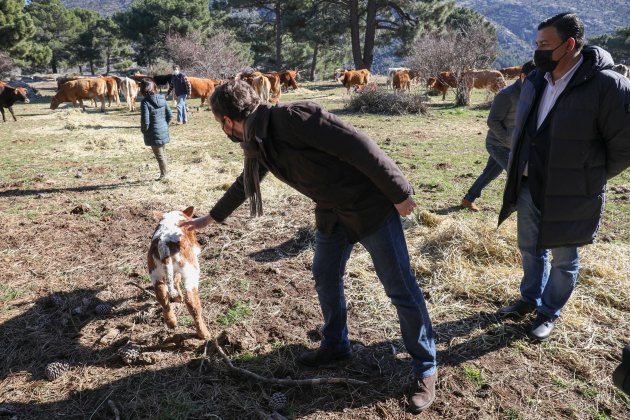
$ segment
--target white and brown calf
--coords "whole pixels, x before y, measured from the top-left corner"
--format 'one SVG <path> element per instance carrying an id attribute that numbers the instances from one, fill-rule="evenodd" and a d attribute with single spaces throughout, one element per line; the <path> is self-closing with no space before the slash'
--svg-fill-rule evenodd
<path id="1" fill-rule="evenodd" d="M 209 337 L 209 333 L 202 316 L 202 310 L 199 297 L 199 285 L 200 271 L 198 257 L 200 250 L 194 231 L 184 230 L 178 226 L 180 222 L 191 218 L 193 213 L 193 206 L 183 211 L 174 211 L 162 214 L 154 214 L 159 223 L 153 235 L 148 255 L 148 268 L 157 298 L 163 309 L 164 320 L 169 328 L 175 328 L 178 323 L 170 302 L 182 302 L 182 293 L 179 281 L 175 281 L 176 274 L 180 274 L 184 287 L 183 299 L 195 323 L 197 336 L 205 339 Z"/>

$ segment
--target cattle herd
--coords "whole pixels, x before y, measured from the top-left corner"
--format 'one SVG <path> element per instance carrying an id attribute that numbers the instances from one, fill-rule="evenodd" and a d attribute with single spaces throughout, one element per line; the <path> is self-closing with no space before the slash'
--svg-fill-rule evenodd
<path id="1" fill-rule="evenodd" d="M 120 107 L 119 94 L 124 97 L 129 111 L 136 111 L 135 103 L 141 81 L 146 78 L 151 79 L 161 88 L 170 86 L 171 74 L 157 75 L 134 74 L 128 77 L 110 76 L 87 77 L 83 76 L 57 78 L 57 91 L 51 100 L 50 109 L 56 109 L 61 103 L 71 102 L 75 107 L 79 105 L 85 110 L 84 100 L 93 101 L 96 107 L 97 100 L 101 102 L 101 112 L 105 112 L 105 99 L 111 107 L 112 100 Z M 285 70 L 279 72 L 265 73 L 254 71 L 240 72 L 232 78 L 250 83 L 264 103 L 278 104 L 282 92 L 298 88 L 299 70 Z M 468 89 L 485 89 L 490 93 L 496 93 L 507 85 L 506 80 L 519 78 L 521 67 L 515 66 L 494 70 L 467 70 L 461 74 Z M 378 90 L 378 85 L 371 81 L 371 72 L 366 69 L 340 68 L 335 70 L 333 79 L 343 85 L 349 95 L 352 89 L 356 92 Z M 385 88 L 400 92 L 410 91 L 412 83 L 419 83 L 422 78 L 418 72 L 404 67 L 388 68 Z M 22 87 L 13 87 L 0 81 L 0 110 L 5 123 L 5 107 L 9 110 L 14 120 L 17 120 L 12 107 L 15 102 L 29 103 L 27 90 Z M 191 87 L 191 99 L 200 98 L 200 107 L 205 104 L 210 108 L 210 97 L 216 87 L 228 80 L 188 77 Z M 457 76 L 451 71 L 443 71 L 436 75 L 425 79 L 427 88 L 441 93 L 444 101 L 449 88 L 457 87 Z M 626 77 L 630 77 L 629 67 L 619 63 L 612 68 Z"/>

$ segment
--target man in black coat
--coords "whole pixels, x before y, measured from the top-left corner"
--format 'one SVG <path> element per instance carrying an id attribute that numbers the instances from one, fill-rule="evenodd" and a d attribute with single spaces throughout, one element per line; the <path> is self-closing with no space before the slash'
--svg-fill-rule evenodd
<path id="1" fill-rule="evenodd" d="M 630 166 L 630 81 L 611 70 L 613 63 L 611 56 L 601 48 L 584 45 L 584 25 L 576 14 L 564 13 L 546 20 L 539 25 L 534 59 L 537 69 L 526 79 L 519 99 L 508 174 L 499 223 L 503 222 L 513 211 L 517 209 L 518 239 L 524 273 L 520 287 L 521 299 L 515 305 L 499 310 L 502 315 L 521 316 L 536 310 L 537 316 L 529 332 L 530 338 L 544 341 L 551 334 L 555 322 L 575 287 L 579 268 L 578 247 L 593 242 L 603 214 L 607 181 Z M 548 263 L 549 249 L 554 257 L 549 270 Z"/>
<path id="2" fill-rule="evenodd" d="M 242 81 L 236 80 L 217 87 L 211 98 L 211 106 L 215 118 L 229 138 L 240 145 L 245 155 L 244 171 L 211 210 L 209 215 L 181 224 L 187 228 L 200 229 L 213 222 L 221 222 L 249 197 L 251 215 L 259 215 L 263 212 L 259 183 L 268 172 L 315 201 L 315 249 L 312 270 L 324 320 L 321 347 L 300 356 L 299 363 L 312 367 L 321 367 L 351 358 L 352 352 L 348 336 L 346 302 L 343 288 L 345 267 L 355 243 L 360 242 L 370 253 L 378 277 L 396 308 L 406 349 L 410 355 L 417 382 L 409 405 L 413 412 L 420 412 L 430 406 L 434 399 L 437 371 L 434 335 L 424 299 L 411 267 L 400 217 L 409 215 L 416 206 L 412 196 L 412 187 L 394 162 L 367 136 L 313 102 L 303 101 L 271 107 L 259 104 L 259 99 L 252 87 Z"/>

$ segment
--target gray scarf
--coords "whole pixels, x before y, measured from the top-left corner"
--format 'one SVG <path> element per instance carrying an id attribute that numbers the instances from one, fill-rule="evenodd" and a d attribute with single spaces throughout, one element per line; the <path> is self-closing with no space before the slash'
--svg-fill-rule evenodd
<path id="1" fill-rule="evenodd" d="M 262 201 L 260 189 L 259 165 L 260 151 L 262 147 L 262 142 L 256 137 L 254 127 L 255 121 L 254 112 L 248 118 L 245 125 L 244 139 L 240 144 L 244 154 L 244 163 L 243 178 L 246 198 L 248 198 L 250 203 L 250 216 L 255 217 L 263 215 Z"/>

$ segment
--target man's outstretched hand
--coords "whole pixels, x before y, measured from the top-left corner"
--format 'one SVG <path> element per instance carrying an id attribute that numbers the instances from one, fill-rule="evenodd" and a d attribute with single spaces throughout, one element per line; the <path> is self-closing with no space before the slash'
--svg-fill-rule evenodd
<path id="1" fill-rule="evenodd" d="M 206 216 L 180 222 L 179 226 L 184 229 L 196 231 L 204 228 L 208 225 L 214 222 L 214 221 L 210 215 L 206 215 Z"/>
<path id="2" fill-rule="evenodd" d="M 417 206 L 415 202 L 411 196 L 405 200 L 401 203 L 395 204 L 395 206 L 400 216 L 407 216 L 412 213 L 412 212 Z"/>

